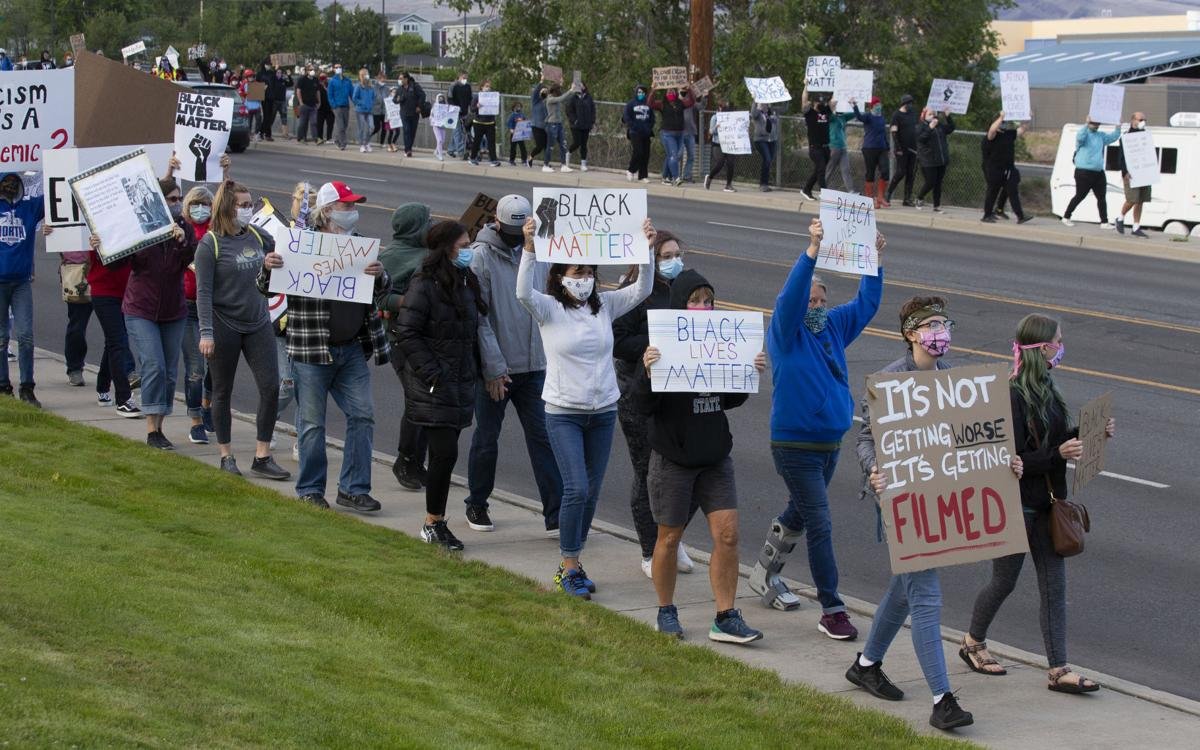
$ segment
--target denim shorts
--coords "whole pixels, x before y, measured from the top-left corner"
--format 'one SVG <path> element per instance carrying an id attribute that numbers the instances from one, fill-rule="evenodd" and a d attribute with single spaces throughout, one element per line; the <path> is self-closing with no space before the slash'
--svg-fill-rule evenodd
<path id="1" fill-rule="evenodd" d="M 664 526 L 681 527 L 687 525 L 692 507 L 697 505 L 706 515 L 715 511 L 737 509 L 737 501 L 733 463 L 730 456 L 713 465 L 698 467 L 685 467 L 673 462 L 656 452 L 651 452 L 647 480 L 651 512 L 657 524 Z"/>

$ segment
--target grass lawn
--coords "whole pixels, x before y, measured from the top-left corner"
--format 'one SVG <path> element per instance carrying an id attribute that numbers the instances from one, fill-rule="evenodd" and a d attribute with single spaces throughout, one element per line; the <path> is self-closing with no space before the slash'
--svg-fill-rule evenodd
<path id="1" fill-rule="evenodd" d="M 536 583 L 481 564 L 457 560 L 398 533 L 309 508 L 206 466 L 0 399 L 0 746 L 295 747 L 762 747 L 815 748 L 962 747 L 947 740 L 920 737 L 900 721 L 780 680 L 704 649 L 670 643 L 648 628 L 597 606 L 541 590 Z"/>

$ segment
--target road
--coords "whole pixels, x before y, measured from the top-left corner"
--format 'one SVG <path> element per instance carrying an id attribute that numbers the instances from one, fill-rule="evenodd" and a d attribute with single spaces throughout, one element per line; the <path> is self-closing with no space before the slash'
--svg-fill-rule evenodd
<path id="1" fill-rule="evenodd" d="M 1112 390 L 1119 435 L 1110 445 L 1107 475 L 1097 478 L 1082 494 L 1094 520 L 1085 555 L 1069 560 L 1069 660 L 1160 689 L 1199 700 L 1195 578 L 1200 568 L 1200 516 L 1194 504 L 1200 493 L 1197 473 L 1186 469 L 1199 454 L 1200 380 L 1196 377 L 1200 340 L 1200 306 L 1194 265 L 1014 241 L 998 225 L 992 237 L 889 225 L 884 301 L 872 327 L 847 351 L 852 384 L 902 355 L 896 312 L 904 299 L 925 289 L 947 295 L 956 322 L 953 362 L 964 364 L 1006 360 L 1017 321 L 1030 311 L 1060 318 L 1068 353 L 1055 378 L 1072 408 Z M 720 302 L 770 312 L 782 281 L 803 246 L 807 217 L 771 210 L 650 197 L 654 223 L 685 238 L 685 261 L 714 282 Z M 237 176 L 285 210 L 296 180 L 344 179 L 368 197 L 359 230 L 367 236 L 390 238 L 390 210 L 404 201 L 424 201 L 439 215 L 458 216 L 476 193 L 528 192 L 528 183 L 254 151 L 235 158 Z M 769 450 L 770 383 L 731 416 L 740 496 L 742 561 L 753 561 L 769 522 L 786 504 L 785 487 L 773 468 Z M 861 477 L 853 455 L 853 432 L 847 435 L 830 494 L 843 593 L 876 602 L 890 579 L 886 548 L 875 540 L 875 511 L 858 497 Z M 1029 565 L 1018 588 L 1002 610 L 990 637 L 1042 654 L 1034 573 Z M 52 257 L 40 256 L 37 261 L 37 344 L 61 352 L 65 318 Z M 944 569 L 945 624 L 965 630 L 975 595 L 990 576 L 989 564 Z M 394 453 L 403 401 L 394 373 L 387 367 L 373 370 L 377 448 Z M 631 472 L 626 448 L 618 431 L 598 513 L 604 520 L 632 527 L 628 501 Z M 530 497 L 536 496 L 517 421 L 506 422 L 497 486 Z M 252 382 L 244 370 L 235 395 L 235 408 L 252 411 L 256 404 Z M 831 303 L 847 299 L 856 292 L 854 279 L 829 278 Z M 798 549 L 785 573 L 809 581 L 805 555 Z M 686 542 L 705 549 L 710 547 L 703 524 L 692 524 Z M 800 627 L 815 627 L 815 608 L 809 603 L 796 616 Z M 90 326 L 90 361 L 95 362 L 102 342 L 98 325 Z M 468 544 L 479 538 L 454 514 L 451 521 Z M 470 431 L 463 434 L 458 471 L 464 474 Z M 63 374 L 41 372 L 38 380 L 52 383 Z M 344 426 L 334 418 L 330 433 L 340 436 Z M 547 559 L 547 581 L 556 561 Z"/>

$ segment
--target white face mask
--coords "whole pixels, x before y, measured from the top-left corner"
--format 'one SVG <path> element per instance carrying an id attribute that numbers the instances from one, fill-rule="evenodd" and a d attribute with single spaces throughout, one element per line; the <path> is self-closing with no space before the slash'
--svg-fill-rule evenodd
<path id="1" fill-rule="evenodd" d="M 356 209 L 351 211 L 332 211 L 330 215 L 331 220 L 345 232 L 351 232 L 356 226 L 359 219 L 359 213 Z"/>
<path id="2" fill-rule="evenodd" d="M 578 301 L 583 302 L 590 298 L 594 287 L 594 277 L 580 278 L 563 277 L 562 284 L 568 293 Z"/>
<path id="3" fill-rule="evenodd" d="M 237 208 L 237 221 L 240 226 L 245 226 L 249 225 L 253 216 L 254 212 L 252 208 Z"/>
<path id="4" fill-rule="evenodd" d="M 337 75 L 341 75 L 343 71 L 342 68 L 338 67 L 334 69 L 334 74 Z"/>

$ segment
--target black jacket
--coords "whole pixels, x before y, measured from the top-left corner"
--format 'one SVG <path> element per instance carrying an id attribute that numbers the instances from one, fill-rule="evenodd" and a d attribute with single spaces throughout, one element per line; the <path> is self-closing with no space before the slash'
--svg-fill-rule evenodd
<path id="1" fill-rule="evenodd" d="M 413 81 L 411 88 L 403 86 L 398 87 L 393 97 L 393 102 L 400 105 L 402 117 L 409 118 L 420 117 L 421 111 L 421 105 L 426 101 L 426 95 L 419 83 Z"/>
<path id="2" fill-rule="evenodd" d="M 918 124 L 917 145 L 917 152 L 918 164 L 922 167 L 931 167 L 948 166 L 950 158 L 948 136 L 955 131 L 955 126 L 949 113 L 945 113 L 943 118 L 939 118 L 938 125 L 932 129 L 927 123 L 922 122 Z"/>
<path id="3" fill-rule="evenodd" d="M 1067 498 L 1066 468 L 1068 464 L 1059 452 L 1059 447 L 1067 440 L 1078 437 L 1078 428 L 1068 428 L 1065 412 L 1051 404 L 1048 416 L 1048 428 L 1039 423 L 1017 390 L 1010 388 L 1010 397 L 1013 420 L 1012 430 L 1016 449 L 1025 467 L 1020 482 L 1022 506 L 1041 512 L 1048 512 L 1051 503 L 1047 483 L 1047 477 L 1054 489 L 1054 495 L 1059 498 Z"/>
<path id="4" fill-rule="evenodd" d="M 572 129 L 583 130 L 590 130 L 595 126 L 596 112 L 596 105 L 589 92 L 577 93 L 569 99 L 566 105 L 566 115 Z"/>
<path id="5" fill-rule="evenodd" d="M 296 90 L 301 105 L 316 107 L 319 105 L 319 93 L 320 87 L 317 78 L 313 76 L 302 75 L 296 85 Z"/>
<path id="6" fill-rule="evenodd" d="M 473 98 L 472 86 L 469 83 L 465 84 L 456 81 L 450 88 L 448 94 L 448 102 L 457 105 L 460 109 L 460 117 L 467 117 L 469 108 Z"/>
<path id="7" fill-rule="evenodd" d="M 618 381 L 619 389 L 622 394 L 631 392 L 638 370 L 642 370 L 642 357 L 649 344 L 647 314 L 648 310 L 666 309 L 670 307 L 671 284 L 662 282 L 660 278 L 656 278 L 650 296 L 633 309 L 613 322 L 614 345 L 613 343 L 614 367 Z M 686 270 L 680 274 L 687 274 Z"/>
<path id="8" fill-rule="evenodd" d="M 401 376 L 405 398 L 405 418 L 420 426 L 445 426 L 461 429 L 471 425 L 474 410 L 476 386 L 481 376 L 477 345 L 477 332 L 480 318 L 473 293 L 466 282 L 469 270 L 456 271 L 458 282 L 453 290 L 444 290 L 433 277 L 420 272 L 412 278 L 394 325 L 396 341 L 405 358 L 404 370 Z"/>

